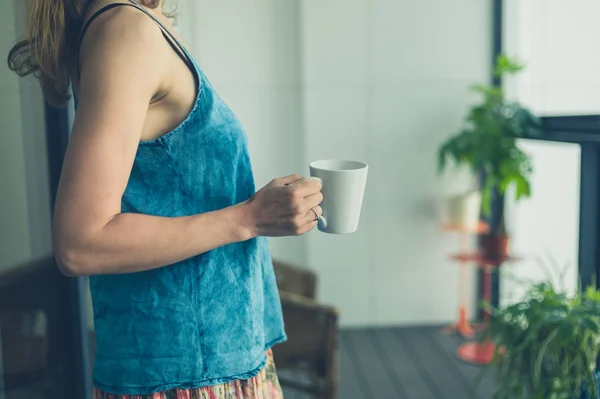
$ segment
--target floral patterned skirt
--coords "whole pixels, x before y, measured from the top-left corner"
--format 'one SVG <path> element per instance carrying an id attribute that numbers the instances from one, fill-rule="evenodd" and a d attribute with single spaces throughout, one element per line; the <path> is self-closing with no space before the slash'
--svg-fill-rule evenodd
<path id="1" fill-rule="evenodd" d="M 267 350 L 267 362 L 265 367 L 254 377 L 249 379 L 233 381 L 228 383 L 194 389 L 176 389 L 165 392 L 143 395 L 118 395 L 106 393 L 94 388 L 93 399 L 283 399 L 283 394 L 278 380 L 271 350 Z"/>

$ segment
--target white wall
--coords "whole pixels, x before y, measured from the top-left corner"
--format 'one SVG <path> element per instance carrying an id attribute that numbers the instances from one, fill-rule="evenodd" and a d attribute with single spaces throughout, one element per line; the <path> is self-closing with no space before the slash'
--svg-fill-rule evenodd
<path id="1" fill-rule="evenodd" d="M 519 100 L 540 115 L 599 114 L 600 110 L 600 56 L 594 49 L 596 37 L 600 36 L 600 27 L 593 22 L 600 14 L 600 3 L 593 0 L 579 0 L 567 3 L 555 0 L 531 0 L 527 1 L 509 0 L 505 2 L 504 20 L 505 44 L 508 53 L 519 57 L 526 65 L 526 71 L 505 82 L 505 88 L 510 96 Z M 513 281 L 512 277 L 522 280 L 540 281 L 549 279 L 547 269 L 566 269 L 562 283 L 568 291 L 573 292 L 578 285 L 579 198 L 580 146 L 571 144 L 524 141 L 520 144 L 531 155 L 535 169 L 532 181 L 532 199 L 515 204 L 511 198 L 508 202 L 509 225 L 512 235 L 512 247 L 515 253 L 525 256 L 525 260 L 510 267 L 503 279 L 502 297 L 504 304 L 516 301 L 530 284 L 522 285 Z"/>
<path id="2" fill-rule="evenodd" d="M 600 25 L 596 22 L 600 16 L 600 2 L 593 0 L 577 0 L 566 2 L 562 0 L 505 0 L 505 44 L 508 51 L 517 54 L 527 65 L 527 70 L 507 86 L 521 100 L 529 104 L 536 113 L 547 115 L 600 114 L 600 53 L 595 50 L 600 32 Z"/>
<path id="3" fill-rule="evenodd" d="M 450 322 L 457 314 L 458 270 L 446 257 L 458 247 L 458 240 L 440 232 L 434 205 L 443 194 L 442 181 L 436 176 L 435 151 L 442 140 L 459 127 L 470 100 L 466 89 L 472 82 L 487 82 L 489 69 L 491 8 L 488 3 L 477 0 L 441 1 L 325 0 L 292 2 L 272 0 L 205 0 L 196 2 L 181 0 L 179 29 L 217 89 L 238 114 L 248 130 L 259 185 L 276 176 L 298 171 L 308 173 L 308 162 L 320 158 L 347 158 L 367 161 L 371 168 L 360 231 L 353 235 L 341 237 L 312 233 L 304 239 L 271 240 L 275 256 L 305 263 L 320 272 L 320 298 L 341 308 L 343 325 Z"/>
<path id="4" fill-rule="evenodd" d="M 0 69 L 0 180 L 2 184 L 0 191 L 0 222 L 3 226 L 0 230 L 0 270 L 5 270 L 26 261 L 49 254 L 51 248 L 49 210 L 48 179 L 43 102 L 39 85 L 34 78 L 21 79 L 3 65 Z M 6 55 L 17 39 L 21 37 L 24 17 L 24 2 L 17 0 L 0 2 L 0 54 Z"/>
<path id="5" fill-rule="evenodd" d="M 343 323 L 347 325 L 437 323 L 450 321 L 457 316 L 458 284 L 458 267 L 447 260 L 447 256 L 458 249 L 458 240 L 441 232 L 434 205 L 442 195 L 442 184 L 436 173 L 436 150 L 443 139 L 458 129 L 470 100 L 466 89 L 472 82 L 488 82 L 491 10 L 488 3 L 475 0 L 414 2 L 386 0 L 329 1 L 303 1 L 303 28 L 307 157 L 313 159 L 328 157 L 354 158 L 368 162 L 371 167 L 360 232 L 350 237 L 311 235 L 309 248 L 310 264 L 318 270 L 322 279 L 321 294 L 324 299 L 341 307 Z"/>

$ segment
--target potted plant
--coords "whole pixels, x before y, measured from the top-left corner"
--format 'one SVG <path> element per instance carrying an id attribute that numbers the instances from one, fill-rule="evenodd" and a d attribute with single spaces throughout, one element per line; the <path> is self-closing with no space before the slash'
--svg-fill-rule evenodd
<path id="1" fill-rule="evenodd" d="M 531 158 L 519 147 L 517 139 L 537 134 L 540 130 L 540 121 L 529 110 L 518 103 L 507 99 L 501 87 L 476 84 L 470 89 L 482 96 L 482 100 L 470 108 L 462 129 L 443 143 L 438 152 L 438 164 L 440 173 L 447 168 L 449 161 L 453 161 L 458 166 L 467 166 L 478 179 L 478 189 L 481 194 L 481 210 L 486 217 L 491 214 L 493 199 L 499 196 L 503 198 L 507 189 L 512 186 L 517 200 L 531 195 L 530 179 L 532 171 Z M 505 225 L 503 208 L 497 218 L 498 222 L 483 240 L 483 247 L 490 258 L 502 258 L 507 254 L 508 238 Z M 518 62 L 502 54 L 496 61 L 495 75 L 499 78 L 520 72 L 524 67 Z"/>
<path id="2" fill-rule="evenodd" d="M 488 366 L 495 370 L 495 378 L 498 389 L 494 398 L 526 399 L 562 399 L 599 398 L 598 384 L 599 380 L 596 370 L 596 362 L 600 349 L 600 292 L 593 287 L 578 292 L 574 295 L 569 295 L 558 290 L 548 283 L 540 283 L 532 286 L 522 301 L 502 309 L 491 309 L 492 316 L 488 327 L 482 338 L 492 340 L 496 346 L 494 361 Z"/>
<path id="3" fill-rule="evenodd" d="M 468 228 L 473 228 L 479 225 L 481 209 L 481 192 L 476 188 L 450 196 L 445 199 L 445 213 L 444 215 L 446 224 L 450 226 L 456 226 Z"/>

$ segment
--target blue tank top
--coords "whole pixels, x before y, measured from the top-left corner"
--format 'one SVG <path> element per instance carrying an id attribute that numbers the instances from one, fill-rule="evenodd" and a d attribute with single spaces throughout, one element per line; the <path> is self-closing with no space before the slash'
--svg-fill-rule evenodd
<path id="1" fill-rule="evenodd" d="M 90 278 L 97 343 L 94 370 L 94 384 L 102 391 L 118 394 L 147 394 L 177 388 L 193 388 L 212 385 L 255 376 L 265 364 L 265 350 L 286 339 L 276 281 L 266 238 L 260 237 L 248 241 L 227 245 L 172 265 L 144 272 L 130 274 L 94 276 Z M 192 112 L 177 128 L 157 139 L 140 142 L 127 187 L 122 198 L 122 212 L 171 217 L 185 216 L 218 210 L 246 201 L 256 191 L 249 156 L 247 138 L 240 123 L 228 106 L 223 102 L 191 56 L 179 42 L 155 19 L 169 42 L 192 69 L 198 85 L 198 93 Z M 131 0 L 132 5 L 154 19 L 143 7 Z M 82 36 L 90 22 L 106 8 L 93 15 L 83 31 Z"/>

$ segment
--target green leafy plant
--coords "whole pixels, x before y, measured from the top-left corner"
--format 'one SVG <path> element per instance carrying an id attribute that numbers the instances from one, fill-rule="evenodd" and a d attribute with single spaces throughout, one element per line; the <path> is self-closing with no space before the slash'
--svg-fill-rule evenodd
<path id="1" fill-rule="evenodd" d="M 517 200 L 531 195 L 530 179 L 532 171 L 531 158 L 518 146 L 516 139 L 537 134 L 540 130 L 540 121 L 527 109 L 517 102 L 507 100 L 501 87 L 477 84 L 472 86 L 471 90 L 481 95 L 483 101 L 471 107 L 466 118 L 464 127 L 440 146 L 438 153 L 438 164 L 440 172 L 445 170 L 451 159 L 457 166 L 464 165 L 468 166 L 475 176 L 485 176 L 480 183 L 482 195 L 482 212 L 489 216 L 492 199 L 495 194 L 503 195 L 510 186 L 514 186 Z M 524 67 L 516 60 L 501 54 L 497 59 L 494 73 L 499 78 L 520 72 Z"/>
<path id="2" fill-rule="evenodd" d="M 497 345 L 493 363 L 489 367 L 494 368 L 498 390 L 493 398 L 520 399 L 577 399 L 581 397 L 582 387 L 595 387 L 588 390 L 588 397 L 599 399 L 595 371 L 596 362 L 600 349 L 600 291 L 593 287 L 578 291 L 575 295 L 569 295 L 555 288 L 549 283 L 538 283 L 531 287 L 522 301 L 502 309 L 491 309 L 492 316 L 488 329 L 484 332 L 483 339 L 490 339 Z"/>

